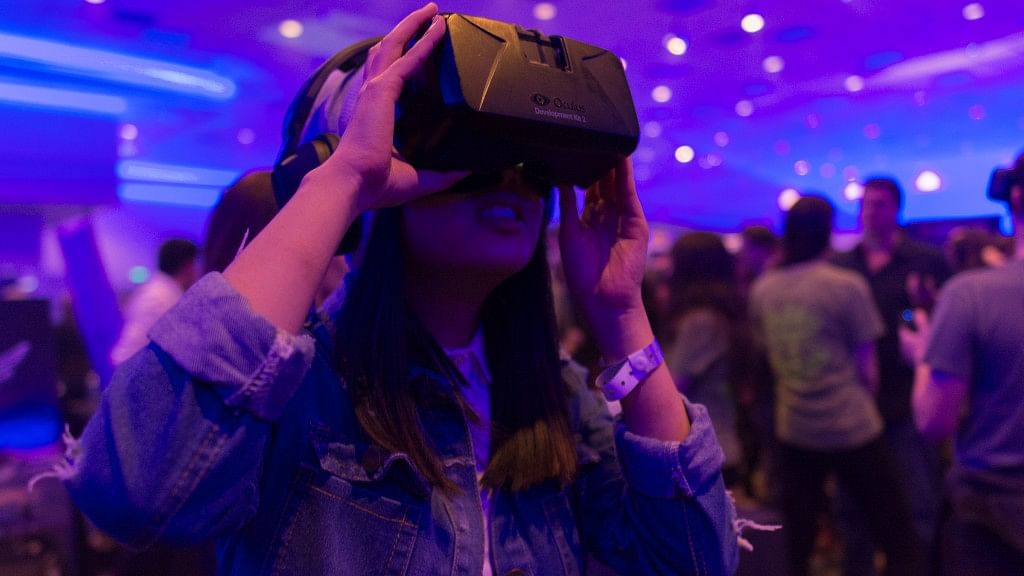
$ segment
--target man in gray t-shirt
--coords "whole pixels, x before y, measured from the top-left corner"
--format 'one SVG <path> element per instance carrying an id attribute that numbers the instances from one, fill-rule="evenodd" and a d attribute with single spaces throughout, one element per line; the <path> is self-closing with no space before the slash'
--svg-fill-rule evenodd
<path id="1" fill-rule="evenodd" d="M 1024 155 L 1017 161 L 1017 176 L 1009 197 L 1016 228 L 1017 259 L 1002 268 L 964 273 L 951 280 L 941 292 L 931 325 L 919 312 L 917 337 L 905 331 L 900 335 L 909 353 L 917 355 L 918 365 L 913 402 L 915 420 L 923 434 L 937 440 L 956 434 L 954 465 L 947 482 L 953 514 L 945 529 L 944 566 L 949 574 L 1024 574 Z M 926 338 L 927 344 L 922 350 L 920 339 Z"/>
<path id="2" fill-rule="evenodd" d="M 807 576 L 818 529 L 818 515 L 825 510 L 825 477 L 835 475 L 850 491 L 851 500 L 867 517 L 872 539 L 884 549 L 890 574 L 922 574 L 920 546 L 882 434 L 882 421 L 872 394 L 877 390 L 878 376 L 875 341 L 885 329 L 866 283 L 858 274 L 835 266 L 827 261 L 834 212 L 830 202 L 820 197 L 804 196 L 786 214 L 781 267 L 764 275 L 752 288 L 750 310 L 754 326 L 768 354 L 776 383 L 776 432 L 779 442 L 779 465 L 790 572 L 795 576 Z"/>
<path id="3" fill-rule="evenodd" d="M 873 355 L 875 341 L 885 329 L 865 281 L 856 274 L 819 259 L 770 271 L 755 284 L 751 296 L 751 313 L 760 329 L 776 378 L 776 434 L 781 441 L 803 448 L 819 450 L 847 449 L 862 446 L 882 434 L 882 421 L 869 388 L 875 384 L 866 382 L 857 358 Z"/>

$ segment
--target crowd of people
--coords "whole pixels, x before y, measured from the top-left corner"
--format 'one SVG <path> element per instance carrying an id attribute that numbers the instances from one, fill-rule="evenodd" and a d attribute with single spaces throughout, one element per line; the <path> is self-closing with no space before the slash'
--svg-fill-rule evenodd
<path id="1" fill-rule="evenodd" d="M 843 574 L 873 575 L 883 563 L 888 574 L 1009 574 L 1024 567 L 1024 547 L 1020 546 L 1024 442 L 1015 444 L 1024 428 L 1018 409 L 1024 399 L 1024 278 L 1019 254 L 1022 211 L 1018 195 L 1010 199 L 1018 241 L 980 228 L 954 228 L 943 247 L 916 241 L 902 225 L 903 190 L 895 178 L 866 179 L 860 206 L 861 240 L 849 251 L 832 250 L 833 206 L 822 196 L 806 195 L 787 212 L 781 237 L 761 225 L 742 230 L 738 249 L 730 253 L 721 235 L 698 231 L 681 233 L 667 258 L 653 256 L 644 282 L 649 314 L 666 347 L 666 358 L 679 391 L 707 407 L 725 455 L 723 475 L 731 489 L 782 511 L 792 574 L 807 574 L 823 529 L 839 534 Z M 593 362 L 579 336 L 565 341 L 583 363 Z M 935 369 L 958 376 L 960 389 L 949 393 L 947 380 L 934 378 Z M 960 413 L 965 411 L 964 427 L 954 449 L 943 442 L 956 434 Z M 941 410 L 920 399 L 953 394 Z M 563 334 L 579 334 L 579 326 L 562 329 Z M 941 416 L 948 420 L 942 427 L 929 422 Z M 1024 155 L 1016 167 L 1024 172 Z"/>

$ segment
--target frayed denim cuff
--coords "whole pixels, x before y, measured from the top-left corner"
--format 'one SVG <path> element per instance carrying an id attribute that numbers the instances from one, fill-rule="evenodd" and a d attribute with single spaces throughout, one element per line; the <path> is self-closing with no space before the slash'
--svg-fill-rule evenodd
<path id="1" fill-rule="evenodd" d="M 314 355 L 314 340 L 307 334 L 296 336 L 279 329 L 252 310 L 247 301 L 218 273 L 209 273 L 189 289 L 175 307 L 159 321 L 149 333 L 150 339 L 195 379 L 213 387 L 229 407 L 246 411 L 260 418 L 272 421 L 279 417 L 288 401 L 297 389 L 310 366 Z"/>
<path id="2" fill-rule="evenodd" d="M 719 476 L 724 460 L 724 455 L 715 435 L 707 410 L 703 405 L 689 403 L 684 397 L 685 408 L 691 423 L 689 435 L 683 442 L 666 441 L 640 436 L 628 431 L 620 420 L 616 425 L 616 439 L 617 449 L 624 475 L 631 489 L 650 497 L 661 498 L 693 497 L 706 492 Z"/>

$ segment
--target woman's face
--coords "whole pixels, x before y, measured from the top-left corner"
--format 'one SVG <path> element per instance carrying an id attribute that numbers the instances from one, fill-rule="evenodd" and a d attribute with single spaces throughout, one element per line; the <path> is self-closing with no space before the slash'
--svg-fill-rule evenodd
<path id="1" fill-rule="evenodd" d="M 502 279 L 512 276 L 527 265 L 539 241 L 544 218 L 544 201 L 536 186 L 524 180 L 519 170 L 509 169 L 502 173 L 500 183 L 496 178 L 482 188 L 464 192 L 455 191 L 437 194 L 406 204 L 402 211 L 403 246 L 408 262 L 420 270 L 466 274 Z"/>

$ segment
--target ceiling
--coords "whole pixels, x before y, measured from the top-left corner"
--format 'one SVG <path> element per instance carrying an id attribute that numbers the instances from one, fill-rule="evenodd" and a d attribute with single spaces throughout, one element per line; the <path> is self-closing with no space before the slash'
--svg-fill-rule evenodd
<path id="1" fill-rule="evenodd" d="M 907 217 L 921 219 L 996 214 L 999 208 L 983 199 L 984 184 L 993 164 L 1007 162 L 1024 144 L 1024 13 L 1018 0 L 983 0 L 978 4 L 948 0 L 819 0 L 813 3 L 781 0 L 697 0 L 553 2 L 553 11 L 529 1 L 503 0 L 491 2 L 450 1 L 441 9 L 502 19 L 608 48 L 624 59 L 644 135 L 634 158 L 644 205 L 654 221 L 730 231 L 752 222 L 777 222 L 780 200 L 814 189 L 834 197 L 840 209 L 842 227 L 855 227 L 856 191 L 847 181 L 878 172 L 897 175 L 908 190 Z M 282 117 L 293 92 L 321 60 L 353 41 L 384 32 L 418 2 L 234 0 L 209 1 L 97 0 L 0 0 L 0 122 L 26 104 L 3 104 L 4 84 L 52 88 L 95 97 L 115 97 L 113 109 L 80 113 L 107 115 L 119 128 L 118 156 L 132 165 L 118 169 L 122 181 L 160 177 L 166 167 L 206 167 L 193 183 L 216 188 L 242 170 L 270 164 L 276 154 Z M 164 71 L 144 82 L 123 75 L 122 66 L 157 66 Z M 285 39 L 278 27 L 289 18 L 302 24 L 302 35 Z M 751 34 L 740 25 L 749 13 L 763 16 L 763 28 Z M 920 191 L 914 183 L 925 169 L 939 178 L 924 177 Z M 150 200 L 122 194 L 125 202 Z"/>

